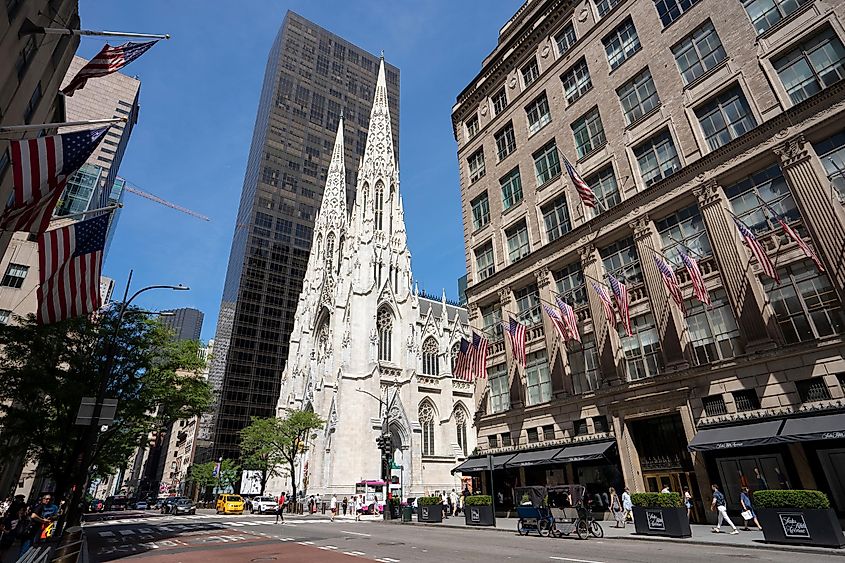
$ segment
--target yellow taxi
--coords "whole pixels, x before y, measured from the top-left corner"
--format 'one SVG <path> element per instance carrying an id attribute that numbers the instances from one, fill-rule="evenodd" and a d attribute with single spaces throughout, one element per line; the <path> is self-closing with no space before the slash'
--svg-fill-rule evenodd
<path id="1" fill-rule="evenodd" d="M 222 494 L 217 496 L 216 509 L 217 514 L 243 514 L 244 508 L 244 500 L 240 495 L 226 494 Z"/>

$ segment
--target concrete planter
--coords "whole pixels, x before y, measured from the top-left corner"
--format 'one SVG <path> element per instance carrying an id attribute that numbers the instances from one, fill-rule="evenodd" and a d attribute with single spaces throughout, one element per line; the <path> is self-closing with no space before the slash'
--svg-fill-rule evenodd
<path id="1" fill-rule="evenodd" d="M 840 548 L 845 547 L 845 536 L 834 509 L 786 509 L 766 508 L 754 510 L 763 529 L 764 538 L 766 542 L 782 544 L 817 546 Z"/>
<path id="2" fill-rule="evenodd" d="M 495 521 L 493 513 L 493 509 L 492 505 L 470 505 L 464 507 L 465 522 L 467 526 L 491 526 L 495 525 Z"/>
<path id="3" fill-rule="evenodd" d="M 418 508 L 418 522 L 434 523 L 438 523 L 442 522 L 443 516 L 443 504 L 437 504 L 435 505 L 420 505 Z"/>
<path id="4" fill-rule="evenodd" d="M 633 511 L 636 534 L 681 538 L 692 536 L 686 508 L 646 508 L 634 506 Z"/>

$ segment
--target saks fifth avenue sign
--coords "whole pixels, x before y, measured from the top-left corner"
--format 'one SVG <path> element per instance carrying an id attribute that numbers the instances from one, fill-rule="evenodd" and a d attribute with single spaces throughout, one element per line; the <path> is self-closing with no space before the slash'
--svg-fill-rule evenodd
<path id="1" fill-rule="evenodd" d="M 784 533 L 785 537 L 790 538 L 810 538 L 810 536 L 807 524 L 803 515 L 799 513 L 778 513 Z"/>
<path id="2" fill-rule="evenodd" d="M 663 516 L 662 511 L 658 510 L 646 510 L 646 515 L 649 529 L 652 530 L 665 531 L 665 522 Z"/>

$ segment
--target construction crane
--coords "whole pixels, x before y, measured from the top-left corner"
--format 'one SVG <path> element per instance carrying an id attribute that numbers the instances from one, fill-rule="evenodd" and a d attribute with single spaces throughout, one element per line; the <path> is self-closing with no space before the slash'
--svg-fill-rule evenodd
<path id="1" fill-rule="evenodd" d="M 135 194 L 165 206 L 202 220 L 206 221 L 210 221 L 209 217 L 163 199 L 157 196 L 144 191 L 136 186 L 130 184 L 130 182 L 124 178 L 125 184 L 123 189 L 128 192 Z"/>

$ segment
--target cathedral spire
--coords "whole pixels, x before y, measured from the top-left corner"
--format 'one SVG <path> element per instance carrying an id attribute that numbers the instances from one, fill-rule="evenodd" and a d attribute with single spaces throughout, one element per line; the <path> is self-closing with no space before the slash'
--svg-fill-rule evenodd
<path id="1" fill-rule="evenodd" d="M 315 226 L 315 234 L 322 233 L 325 237 L 330 230 L 339 231 L 345 230 L 347 219 L 346 186 L 345 181 L 346 173 L 344 155 L 344 121 L 342 115 L 339 120 L 337 132 L 318 217 Z"/>

